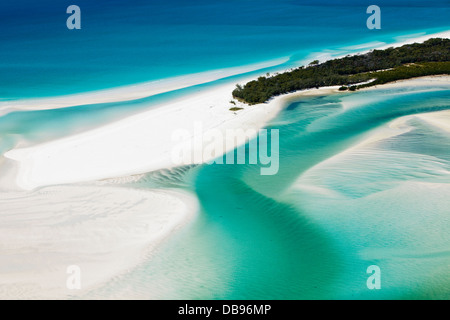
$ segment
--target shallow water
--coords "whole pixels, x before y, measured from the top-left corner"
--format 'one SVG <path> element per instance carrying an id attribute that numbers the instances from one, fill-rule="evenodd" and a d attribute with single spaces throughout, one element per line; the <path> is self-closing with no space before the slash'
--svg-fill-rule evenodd
<path id="1" fill-rule="evenodd" d="M 450 133 L 413 115 L 450 109 L 450 88 L 448 84 L 436 89 L 425 88 L 387 89 L 304 99 L 289 106 L 273 121 L 271 128 L 280 129 L 280 173 L 274 176 L 259 176 L 259 167 L 248 165 L 211 165 L 163 173 L 174 181 L 185 181 L 181 186 L 196 193 L 202 205 L 200 217 L 170 239 L 151 257 L 135 270 L 100 289 L 90 293 L 87 297 L 119 297 L 126 295 L 137 298 L 206 299 L 352 299 L 449 298 L 450 220 L 448 209 L 450 190 Z M 382 273 L 382 289 L 374 291 L 367 289 L 367 268 L 372 265 L 380 266 Z M 376 138 L 362 144 L 369 137 Z"/>

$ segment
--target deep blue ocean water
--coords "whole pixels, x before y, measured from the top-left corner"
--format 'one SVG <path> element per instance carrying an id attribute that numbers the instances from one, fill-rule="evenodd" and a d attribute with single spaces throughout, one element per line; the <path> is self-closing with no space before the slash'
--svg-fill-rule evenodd
<path id="1" fill-rule="evenodd" d="M 382 30 L 368 30 L 366 26 L 366 9 L 373 1 L 229 0 L 225 1 L 185 0 L 146 1 L 140 0 L 121 1 L 115 0 L 69 0 L 55 1 L 7 0 L 0 2 L 0 99 L 14 99 L 26 97 L 49 96 L 96 90 L 204 71 L 244 65 L 282 57 L 290 57 L 294 60 L 305 58 L 312 52 L 337 49 L 350 45 L 377 41 L 393 42 L 397 36 L 419 33 L 428 33 L 445 29 L 449 26 L 450 7 L 447 1 L 376 1 L 382 10 Z M 81 30 L 68 30 L 66 26 L 66 8 L 74 3 L 81 8 Z"/>

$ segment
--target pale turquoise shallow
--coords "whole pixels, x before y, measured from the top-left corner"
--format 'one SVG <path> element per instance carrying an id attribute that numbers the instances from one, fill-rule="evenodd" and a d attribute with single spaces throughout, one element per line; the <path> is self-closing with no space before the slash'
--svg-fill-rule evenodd
<path id="1" fill-rule="evenodd" d="M 404 124 L 410 127 L 409 131 L 342 154 L 342 152 L 374 133 L 375 129 L 383 128 L 394 119 L 416 114 L 450 109 L 450 83 L 432 88 L 381 89 L 373 91 L 311 98 L 290 104 L 269 126 L 280 130 L 280 173 L 275 176 L 260 176 L 258 166 L 242 165 L 229 166 L 214 165 L 166 172 L 159 186 L 184 187 L 197 194 L 202 206 L 200 217 L 165 243 L 151 259 L 126 276 L 107 286 L 91 293 L 90 297 L 119 296 L 130 291 L 142 296 L 170 299 L 449 299 L 450 280 L 450 216 L 448 207 L 450 192 L 450 133 L 415 117 L 408 118 Z M 380 266 L 382 273 L 382 290 L 372 291 L 367 288 L 367 268 L 372 265 Z M 158 174 L 153 174 L 143 186 L 157 187 Z"/>

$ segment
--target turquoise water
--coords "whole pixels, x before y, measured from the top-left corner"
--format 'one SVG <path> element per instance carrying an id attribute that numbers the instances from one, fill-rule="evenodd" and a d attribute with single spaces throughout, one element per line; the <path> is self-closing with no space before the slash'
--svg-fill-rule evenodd
<path id="1" fill-rule="evenodd" d="M 178 299 L 448 299 L 450 284 L 448 266 L 450 262 L 450 217 L 447 212 L 450 192 L 450 133 L 413 115 L 450 109 L 450 86 L 446 84 L 433 88 L 381 89 L 373 91 L 309 98 L 290 104 L 268 127 L 280 130 L 280 173 L 274 176 L 261 176 L 257 165 L 215 165 L 164 172 L 166 184 L 155 174 L 151 174 L 139 187 L 181 187 L 196 193 L 202 205 L 200 217 L 165 243 L 149 260 L 130 273 L 105 287 L 91 293 L 89 297 L 107 296 L 117 297 L 132 291 L 136 296 Z M 372 265 L 380 266 L 382 273 L 382 289 L 373 291 L 367 289 L 367 268 Z M 392 134 L 354 149 L 349 149 L 368 138 L 385 131 Z M 394 119 L 404 119 L 400 125 L 388 127 Z"/>
<path id="2" fill-rule="evenodd" d="M 393 120 L 426 112 L 449 110 L 450 89 L 448 84 L 432 88 L 387 89 L 304 99 L 288 106 L 269 126 L 280 130 L 280 172 L 274 176 L 260 176 L 259 166 L 202 166 L 152 173 L 135 188 L 183 188 L 199 196 L 201 210 L 199 217 L 167 240 L 157 251 L 135 270 L 90 293 L 87 297 L 118 297 L 132 295 L 143 298 L 184 299 L 315 299 L 449 298 L 450 220 L 448 213 L 450 157 L 448 152 L 450 145 L 449 132 L 415 117 L 404 120 L 408 130 L 342 153 L 380 130 L 396 133 L 401 130 L 386 127 Z M 76 1 L 82 10 L 82 31 L 68 31 L 65 27 L 65 10 L 71 1 L 1 1 L 0 8 L 0 99 L 4 101 L 78 93 L 265 61 L 285 57 L 289 61 L 273 68 L 256 71 L 253 75 L 290 67 L 319 53 L 338 55 L 356 52 L 360 44 L 392 43 L 406 36 L 427 34 L 448 29 L 449 7 L 447 1 L 377 1 L 383 12 L 383 30 L 371 31 L 365 27 L 367 3 L 359 1 L 194 1 L 83 1 Z M 84 131 L 156 106 L 165 101 L 228 82 L 239 82 L 246 74 L 134 101 L 72 107 L 68 109 L 11 113 L 0 117 L 0 155 L 19 142 L 33 144 Z M 366 288 L 367 267 L 374 264 L 382 269 L 382 291 L 371 291 Z"/>

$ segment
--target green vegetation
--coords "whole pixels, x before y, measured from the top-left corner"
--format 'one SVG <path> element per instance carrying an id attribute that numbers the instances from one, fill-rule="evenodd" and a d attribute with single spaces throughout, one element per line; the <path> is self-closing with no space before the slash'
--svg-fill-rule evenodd
<path id="1" fill-rule="evenodd" d="M 405 45 L 397 48 L 389 48 L 385 50 L 374 50 L 368 53 L 361 55 L 347 56 L 343 58 L 332 60 L 319 64 L 317 60 L 312 62 L 308 67 L 301 67 L 288 72 L 268 77 L 261 77 L 242 86 L 238 85 L 233 92 L 233 97 L 250 105 L 265 102 L 274 96 L 295 91 L 326 86 L 341 86 L 343 92 L 345 87 L 352 91 L 362 88 L 399 80 L 428 75 L 450 74 L 450 39 L 434 38 L 420 44 Z M 371 82 L 360 85 L 357 84 L 370 81 Z"/>
<path id="2" fill-rule="evenodd" d="M 400 80 L 408 79 L 418 77 L 434 75 L 439 75 L 450 74 L 450 61 L 444 62 L 434 62 L 420 63 L 408 64 L 385 71 L 379 71 L 372 74 L 376 80 L 368 84 L 359 85 L 357 89 L 371 86 L 383 84 Z"/>
<path id="3" fill-rule="evenodd" d="M 235 107 L 228 109 L 231 111 L 236 111 L 243 110 L 243 108 Z"/>

